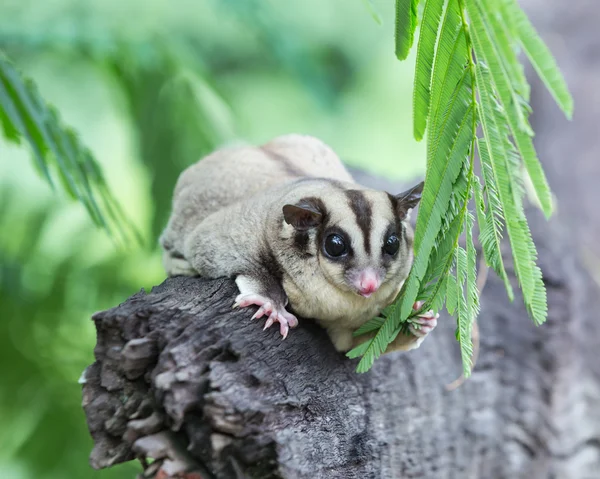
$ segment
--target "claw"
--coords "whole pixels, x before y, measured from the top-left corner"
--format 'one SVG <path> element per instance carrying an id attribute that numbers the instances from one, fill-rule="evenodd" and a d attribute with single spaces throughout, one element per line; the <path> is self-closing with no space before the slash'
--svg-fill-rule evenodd
<path id="1" fill-rule="evenodd" d="M 282 339 L 286 339 L 289 331 L 288 323 L 286 322 L 281 322 L 280 325 L 280 334 L 282 335 Z"/>
<path id="2" fill-rule="evenodd" d="M 236 299 L 233 308 L 240 307 L 246 307 L 252 305 L 260 306 L 250 320 L 268 316 L 268 317 L 263 329 L 266 330 L 276 322 L 280 322 L 280 333 L 285 340 L 289 333 L 289 329 L 298 326 L 298 319 L 292 314 L 286 311 L 284 307 L 279 307 L 268 298 L 257 294 L 252 293 L 250 294 L 240 294 Z"/>
<path id="3" fill-rule="evenodd" d="M 272 314 L 266 322 L 264 327 L 263 330 L 265 330 L 272 326 L 275 321 L 275 319 Z"/>
<path id="4" fill-rule="evenodd" d="M 263 317 L 265 314 L 269 314 L 272 312 L 272 308 L 271 303 L 267 302 L 258 309 L 251 319 L 252 320 Z"/>

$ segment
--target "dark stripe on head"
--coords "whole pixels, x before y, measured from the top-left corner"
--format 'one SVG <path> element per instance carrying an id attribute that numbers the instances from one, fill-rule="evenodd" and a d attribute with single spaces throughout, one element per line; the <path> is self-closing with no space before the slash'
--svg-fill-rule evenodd
<path id="1" fill-rule="evenodd" d="M 261 146 L 262 151 L 279 165 L 287 174 L 291 176 L 302 177 L 306 177 L 308 174 L 294 164 L 286 157 L 278 153 L 272 151 Z"/>
<path id="2" fill-rule="evenodd" d="M 325 183 L 340 190 L 346 191 L 346 186 L 340 181 L 335 179 L 318 177 L 313 177 L 305 176 L 305 177 L 294 180 L 289 185 L 298 185 L 303 183 L 310 182 L 314 183 L 316 182 Z"/>
<path id="3" fill-rule="evenodd" d="M 348 199 L 349 206 L 355 215 L 357 224 L 362 232 L 364 241 L 365 250 L 368 255 L 371 251 L 370 239 L 372 212 L 372 206 L 363 191 L 357 190 L 346 190 L 345 193 Z"/>
<path id="4" fill-rule="evenodd" d="M 388 193 L 387 195 L 389 200 L 390 200 L 392 210 L 395 221 L 395 231 L 399 236 L 402 232 L 402 225 L 397 213 L 398 201 L 396 197 Z"/>

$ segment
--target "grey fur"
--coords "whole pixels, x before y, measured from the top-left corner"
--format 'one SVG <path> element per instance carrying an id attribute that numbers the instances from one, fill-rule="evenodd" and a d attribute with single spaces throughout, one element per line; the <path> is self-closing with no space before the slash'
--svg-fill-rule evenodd
<path id="1" fill-rule="evenodd" d="M 169 275 L 199 275 L 211 278 L 226 276 L 235 278 L 241 293 L 235 304 L 269 304 L 273 311 L 270 318 L 280 322 L 282 334 L 287 335 L 286 319 L 293 328 L 295 317 L 285 310 L 286 304 L 295 314 L 313 318 L 326 328 L 337 350 L 348 350 L 357 343 L 351 332 L 373 317 L 394 300 L 408 274 L 412 261 L 412 229 L 406 221 L 409 210 L 419 201 L 420 185 L 396 197 L 357 185 L 332 149 L 316 138 L 298 135 L 284 135 L 260 147 L 244 146 L 219 150 L 186 169 L 179 178 L 174 194 L 172 215 L 160 241 L 164 249 L 164 265 Z M 325 235 L 337 228 L 350 237 L 352 256 L 338 259 L 327 257 L 321 247 Z M 382 280 L 380 288 L 368 298 L 359 295 L 355 287 L 356 275 L 366 269 L 374 270 Z M 390 228 L 394 228 L 402 244 L 397 255 L 384 261 L 382 247 Z M 400 335 L 389 350 L 417 348 L 423 338 Z M 260 298 L 260 302 L 252 303 L 249 298 Z"/>

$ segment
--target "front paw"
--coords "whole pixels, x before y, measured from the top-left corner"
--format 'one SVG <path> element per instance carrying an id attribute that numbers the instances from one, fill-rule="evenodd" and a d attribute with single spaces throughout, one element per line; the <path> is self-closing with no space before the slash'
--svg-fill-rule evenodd
<path id="1" fill-rule="evenodd" d="M 439 314 L 434 315 L 433 311 L 429 311 L 411 319 L 408 328 L 411 334 L 412 334 L 418 338 L 425 338 L 437 325 L 437 319 L 439 318 Z M 413 310 L 419 310 L 422 306 L 424 302 L 420 301 L 413 305 Z"/>
<path id="2" fill-rule="evenodd" d="M 260 306 L 251 319 L 260 318 L 264 316 L 268 317 L 263 330 L 265 330 L 271 326 L 277 321 L 280 325 L 280 333 L 285 340 L 287 336 L 290 328 L 294 328 L 298 325 L 298 321 L 296 317 L 290 313 L 282 306 L 277 306 L 275 302 L 268 298 L 258 294 L 249 293 L 251 294 L 242 294 L 238 295 L 233 306 L 234 308 L 239 307 L 247 307 L 253 305 Z"/>

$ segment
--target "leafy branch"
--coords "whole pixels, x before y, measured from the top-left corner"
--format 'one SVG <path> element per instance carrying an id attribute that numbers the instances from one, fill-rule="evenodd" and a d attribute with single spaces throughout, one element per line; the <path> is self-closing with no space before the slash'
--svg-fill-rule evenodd
<path id="1" fill-rule="evenodd" d="M 104 178 L 101 168 L 87 147 L 83 145 L 74 130 L 63 124 L 57 110 L 42 99 L 34 82 L 30 79 L 21 75 L 7 57 L 0 53 L 0 121 L 6 140 L 19 144 L 23 138 L 31 149 L 37 170 L 53 188 L 57 177 L 65 191 L 84 205 L 92 221 L 119 241 L 126 243 L 134 236 L 141 242 L 136 230 L 128 222 L 118 203 L 112 194 Z"/>
<path id="2" fill-rule="evenodd" d="M 357 372 L 366 372 L 399 334 L 404 334 L 412 317 L 422 311 L 430 309 L 437 311 L 444 307 L 457 318 L 456 336 L 460 344 L 465 378 L 470 375 L 472 364 L 471 329 L 479 311 L 479 292 L 476 285 L 477 261 L 473 237 L 474 225 L 477 220 L 480 242 L 486 263 L 502 278 L 511 302 L 514 296 L 499 247 L 504 235 L 508 235 L 515 271 L 527 310 L 535 324 L 540 325 L 547 319 L 546 292 L 523 205 L 526 174 L 531 180 L 537 203 L 548 218 L 552 213 L 552 196 L 532 141 L 533 131 L 529 123 L 529 86 L 517 54 L 523 50 L 567 117 L 571 118 L 573 107 L 572 98 L 551 54 L 515 0 L 425 0 L 418 43 L 413 101 L 414 135 L 419 142 L 427 134 L 427 161 L 426 178 L 416 226 L 414 249 L 414 264 L 396 303 L 385 310 L 382 318 L 375 318 L 356 331 L 356 335 L 377 331 L 375 336 L 348 353 L 349 358 L 362 356 Z M 408 56 L 415 34 L 419 0 L 396 0 L 396 56 L 402 60 Z M 476 150 L 481 168 L 481 177 L 475 174 Z M 425 301 L 419 312 L 412 309 L 417 300 Z M 472 199 L 475 205 L 475 218 L 468 207 Z M 458 242 L 463 234 L 466 238 L 465 247 Z"/>
<path id="3" fill-rule="evenodd" d="M 19 45 L 19 51 L 67 54 L 73 60 L 91 61 L 100 73 L 107 75 L 122 94 L 136 132 L 137 147 L 150 175 L 152 198 L 169 197 L 179 171 L 232 136 L 232 126 L 228 108 L 196 53 L 188 42 L 168 40 L 158 37 L 134 41 L 109 32 L 101 38 L 76 36 L 63 43 L 52 36 L 28 31 L 17 38 L 0 37 L 0 48 Z M 99 164 L 88 149 L 82 144 L 74 131 L 62 123 L 56 110 L 41 98 L 33 81 L 21 75 L 7 58 L 0 54 L 0 122 L 9 141 L 20 143 L 23 138 L 32 151 L 35 164 L 44 178 L 54 187 L 57 180 L 70 196 L 80 201 L 86 208 L 93 222 L 123 244 L 131 244 L 134 236 L 142 243 L 138 233 L 125 217 L 105 181 Z M 151 235 L 155 239 L 164 225 L 170 206 L 167 201 L 159 201 L 155 206 Z M 179 168 L 171 167 L 174 161 Z"/>

